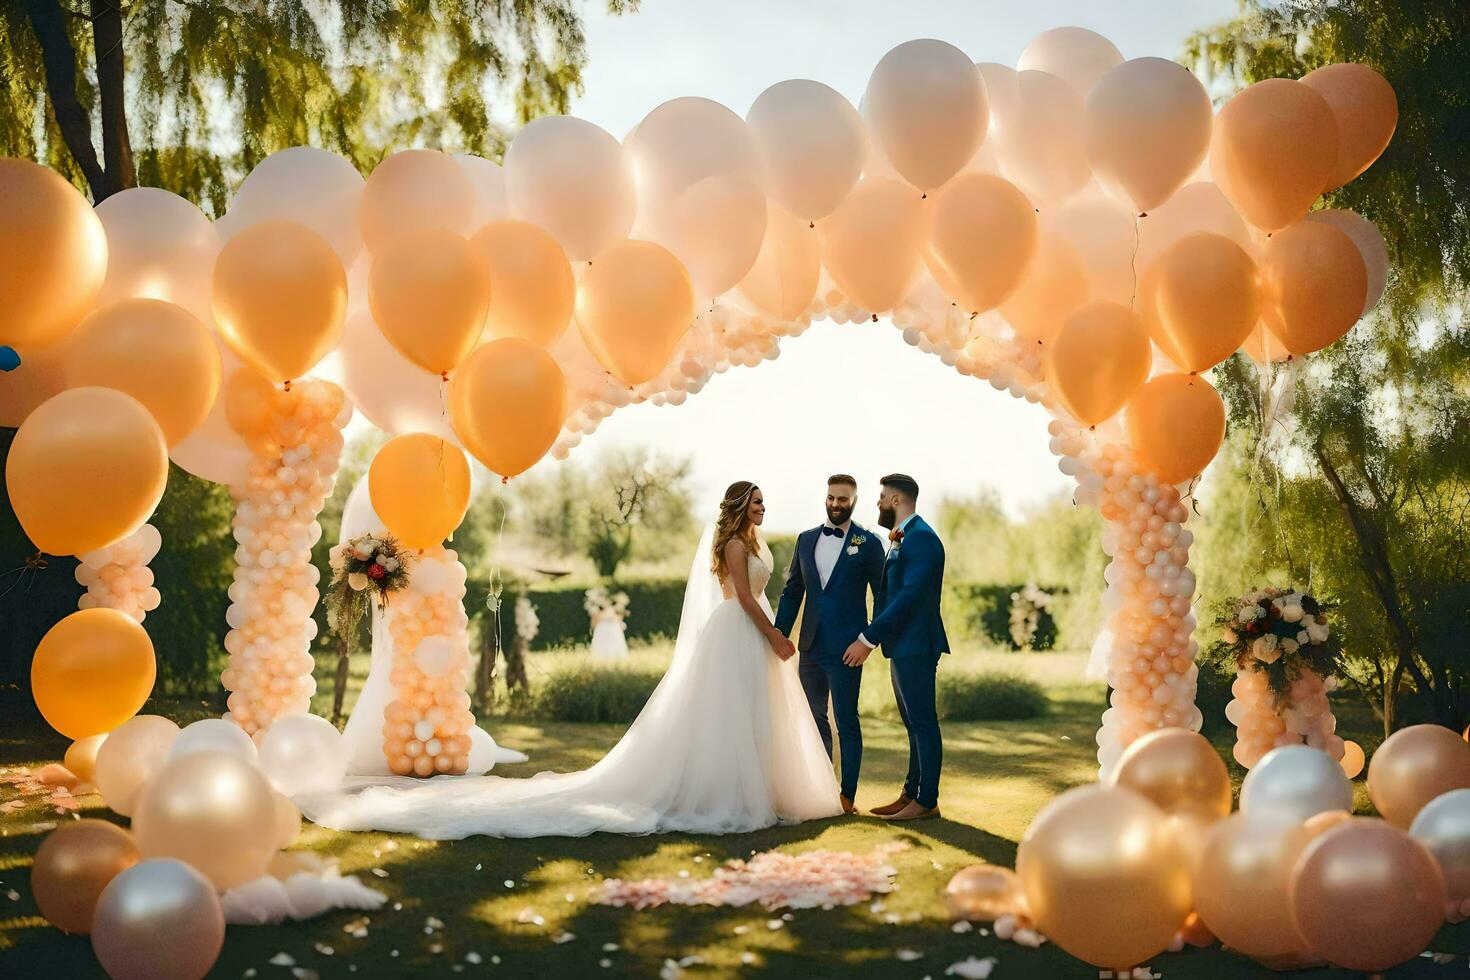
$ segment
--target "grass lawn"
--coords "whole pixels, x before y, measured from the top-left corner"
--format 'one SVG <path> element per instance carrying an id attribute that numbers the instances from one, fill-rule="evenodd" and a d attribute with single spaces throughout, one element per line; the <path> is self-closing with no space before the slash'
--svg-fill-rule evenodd
<path id="1" fill-rule="evenodd" d="M 391 904 L 371 916 L 365 937 L 351 936 L 361 913 L 335 912 L 307 922 L 271 927 L 230 926 L 217 977 L 292 977 L 292 969 L 267 963 L 280 952 L 293 958 L 297 977 L 322 976 L 481 973 L 511 977 L 658 976 L 664 960 L 698 956 L 688 975 L 822 978 L 855 975 L 938 979 L 950 964 L 974 955 L 999 958 L 994 977 L 1097 978 L 1098 972 L 1049 945 L 1034 951 L 975 933 L 955 934 L 945 911 L 941 890 L 955 870 L 980 860 L 1009 865 L 1030 818 L 1057 792 L 1095 779 L 1093 737 L 1102 705 L 1102 689 L 1079 681 L 1084 654 L 1015 655 L 971 652 L 940 669 L 1005 667 L 1046 684 L 1052 707 L 1044 718 L 1021 722 L 947 724 L 943 820 L 896 827 L 871 818 L 841 818 L 735 837 L 666 836 L 436 842 L 376 833 L 337 833 L 308 825 L 295 847 L 325 853 L 391 896 Z M 897 890 L 871 906 L 797 911 L 784 920 L 759 908 L 670 907 L 641 911 L 590 905 L 588 895 L 602 878 L 708 874 L 717 863 L 771 848 L 866 851 L 895 840 L 912 846 L 895 857 Z M 87 977 L 101 975 L 86 938 L 63 936 L 38 916 L 27 882 L 31 856 L 58 816 L 36 805 L 0 817 L 0 976 Z M 623 726 L 552 724 L 489 718 L 485 725 L 502 743 L 530 752 L 530 764 L 496 770 L 506 776 L 585 767 L 615 743 Z M 889 802 L 906 762 L 906 743 L 899 725 L 871 717 L 864 722 L 866 749 L 860 808 Z M 1235 978 L 1274 975 L 1238 955 L 1217 948 L 1158 956 L 1150 966 L 1163 977 Z M 0 766 L 58 760 L 66 744 L 37 720 L 16 719 L 13 707 L 0 733 Z M 1470 926 L 1443 929 L 1433 949 L 1460 955 L 1443 967 L 1423 958 L 1388 974 L 1393 977 L 1463 976 Z M 1373 721 L 1341 698 L 1342 730 L 1372 746 Z M 168 702 L 144 709 L 186 721 L 209 714 L 203 705 Z M 115 819 L 96 797 L 87 797 L 85 815 Z M 868 698 L 881 693 L 881 675 L 868 677 Z M 1302 977 L 1351 976 L 1344 971 L 1298 973 Z M 924 954 L 917 960 L 898 959 L 901 949 Z M 543 922 L 519 922 L 527 908 Z M 1228 750 L 1228 733 L 1220 732 L 1216 743 Z M 1359 810 L 1369 806 L 1359 781 Z"/>

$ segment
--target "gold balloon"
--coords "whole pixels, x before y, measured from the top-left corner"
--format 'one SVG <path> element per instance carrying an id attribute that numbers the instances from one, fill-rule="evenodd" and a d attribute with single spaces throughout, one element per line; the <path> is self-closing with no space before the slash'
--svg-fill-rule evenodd
<path id="1" fill-rule="evenodd" d="M 173 857 L 185 862 L 207 877 L 221 891 L 260 877 L 277 847 L 279 832 L 273 789 L 255 766 L 232 753 L 210 750 L 190 753 L 170 759 L 145 786 L 131 824 L 140 851 L 146 858 Z"/>
<path id="2" fill-rule="evenodd" d="M 1351 63 L 1338 63 L 1319 68 L 1302 77 L 1301 82 L 1321 95 L 1329 105 L 1337 125 L 1338 140 L 1334 167 L 1324 191 L 1336 189 L 1365 171 L 1381 154 L 1392 138 L 1398 119 L 1398 105 L 1393 88 L 1381 74 L 1366 65 Z"/>
<path id="3" fill-rule="evenodd" d="M 1083 425 L 1094 426 L 1115 414 L 1147 379 L 1152 355 L 1147 333 L 1138 318 L 1127 308 L 1103 299 L 1082 305 L 1068 316 L 1053 341 L 1045 349 L 1047 379 L 1063 406 Z"/>
<path id="4" fill-rule="evenodd" d="M 41 552 L 57 555 L 83 554 L 114 543 L 139 528 L 158 507 L 168 476 L 167 450 L 160 428 L 146 408 L 129 395 L 109 388 L 83 387 L 66 390 L 37 407 L 14 435 L 6 465 L 6 482 L 11 506 L 25 533 Z"/>
<path id="5" fill-rule="evenodd" d="M 1191 890 L 1185 850 L 1169 829 L 1165 813 L 1134 791 L 1115 787 L 1087 786 L 1071 789 L 1051 801 L 1033 820 L 1018 849 L 1017 868 L 1029 912 L 1039 930 L 1067 952 L 1095 966 L 1113 969 L 1135 966 L 1167 948 L 1191 911 Z"/>
<path id="6" fill-rule="evenodd" d="M 74 934 L 87 934 L 91 928 L 94 910 L 101 893 L 114 877 L 140 860 L 139 852 L 130 834 L 122 828 L 102 820 L 85 819 L 61 825 L 45 837 L 35 855 L 30 876 L 31 889 L 40 913 L 61 931 Z"/>
<path id="7" fill-rule="evenodd" d="M 1350 779 L 1357 777 L 1362 771 L 1366 761 L 1364 752 L 1360 745 L 1354 741 L 1346 740 L 1344 744 L 1344 757 L 1339 761 L 1345 775 Z"/>
<path id="8" fill-rule="evenodd" d="M 445 374 L 457 366 L 479 342 L 492 296 L 491 269 L 480 252 L 456 233 L 432 228 L 405 233 L 374 253 L 368 284 L 368 296 L 373 316 L 384 336 L 410 360 L 432 373 Z"/>
<path id="9" fill-rule="evenodd" d="M 154 715 L 137 715 L 109 733 L 98 751 L 95 778 L 98 790 L 105 804 L 122 816 L 131 816 L 144 786 L 164 763 L 174 740 L 180 734 L 179 726 L 169 719 Z"/>
<path id="10" fill-rule="evenodd" d="M 179 443 L 204 421 L 212 406 L 220 385 L 221 361 L 209 331 L 193 314 L 171 303 L 152 299 L 126 299 L 98 310 L 84 319 L 67 342 L 64 369 L 68 386 L 111 387 L 134 397 L 155 417 L 169 446 Z"/>
<path id="11" fill-rule="evenodd" d="M 1139 310 L 1150 336 L 1169 360 L 1186 372 L 1202 372 L 1228 358 L 1246 341 L 1260 315 L 1260 294 L 1256 264 L 1242 247 L 1225 236 L 1206 232 L 1186 236 L 1165 249 L 1145 271 L 1139 285 Z"/>
<path id="12" fill-rule="evenodd" d="M 106 234 L 91 205 L 71 184 L 50 169 L 22 159 L 0 158 L 0 311 L 0 344 L 17 348 L 24 355 L 57 342 L 73 329 L 91 304 L 105 277 L 107 258 Z"/>
<path id="13" fill-rule="evenodd" d="M 470 494 L 470 471 L 463 452 L 449 443 L 432 435 L 416 433 L 396 437 L 383 446 L 372 460 L 369 471 L 369 493 L 374 511 L 388 529 L 406 547 L 420 550 L 438 546 L 456 529 L 466 513 Z"/>
<path id="14" fill-rule="evenodd" d="M 74 775 L 80 783 L 93 783 L 96 771 L 96 758 L 101 746 L 107 737 L 106 732 L 76 740 L 66 750 L 63 760 L 64 767 Z"/>
<path id="15" fill-rule="evenodd" d="M 1444 920 L 1446 897 L 1445 877 L 1427 849 L 1398 828 L 1377 819 L 1354 818 L 1327 831 L 1307 846 L 1292 872 L 1289 889 L 1293 921 L 1305 943 L 1333 965 L 1374 974 L 1416 957 L 1432 940 Z"/>
<path id="16" fill-rule="evenodd" d="M 95 608 L 74 612 L 52 627 L 37 646 L 31 666 L 31 685 L 36 705 L 52 728 L 74 740 L 112 731 L 137 713 L 151 693 L 155 679 L 156 665 L 152 641 L 139 623 L 117 609 Z"/>
<path id="17" fill-rule="evenodd" d="M 1068 316 L 1088 299 L 1089 288 L 1084 265 L 1076 249 L 1059 235 L 1044 233 L 1039 238 L 1035 255 L 1017 288 L 999 307 L 999 311 L 1014 329 L 1021 340 L 1043 344 L 1050 343 Z"/>
<path id="18" fill-rule="evenodd" d="M 694 319 L 694 291 L 688 273 L 676 257 L 664 247 L 647 241 L 622 240 L 601 251 L 583 274 L 576 301 L 576 319 L 585 344 L 603 366 L 623 383 L 632 386 L 651 380 L 663 370 Z"/>
<path id="19" fill-rule="evenodd" d="M 1205 737 L 1195 732 L 1180 728 L 1164 728 L 1147 733 L 1129 745 L 1112 771 L 1110 784 L 1133 790 L 1146 797 L 1166 812 L 1172 813 L 1185 808 L 1197 808 L 1216 817 L 1229 815 L 1231 804 L 1231 785 L 1227 769 L 1219 754 Z"/>
<path id="20" fill-rule="evenodd" d="M 1223 403 L 1215 389 L 1201 377 L 1174 373 L 1157 376 L 1145 384 L 1128 404 L 1127 425 L 1133 455 L 1141 467 L 1168 484 L 1182 483 L 1198 475 L 1216 455 L 1223 440 L 1225 429 L 1225 413 Z"/>
<path id="21" fill-rule="evenodd" d="M 276 847 L 282 849 L 290 846 L 299 835 L 302 827 L 302 816 L 299 810 L 290 799 L 283 794 L 276 792 L 273 799 L 275 809 Z"/>
<path id="22" fill-rule="evenodd" d="M 1221 942 L 1251 957 L 1267 961 L 1285 957 L 1299 957 L 1306 952 L 1305 944 L 1297 933 L 1291 918 L 1288 888 L 1292 868 L 1311 836 L 1295 819 L 1272 813 L 1252 814 L 1237 812 L 1216 823 L 1208 832 L 1193 875 L 1194 906 L 1202 921 Z"/>
<path id="23" fill-rule="evenodd" d="M 925 230 L 925 207 L 919 191 L 897 180 L 871 176 L 862 180 L 833 212 L 821 220 L 817 227 L 824 266 L 840 290 L 858 307 L 875 314 L 890 310 L 905 298 L 919 274 Z"/>
<path id="24" fill-rule="evenodd" d="M 1361 253 L 1348 234 L 1326 223 L 1304 221 L 1270 237 L 1261 257 L 1262 315 L 1267 325 L 1289 352 L 1299 356 L 1319 350 L 1341 338 L 1361 317 L 1367 293 L 1367 269 Z"/>
<path id="25" fill-rule="evenodd" d="M 565 252 L 555 237 L 534 224 L 508 220 L 494 222 L 484 227 L 471 238 L 471 244 L 488 264 L 492 292 L 484 334 L 485 341 L 517 336 L 548 349 L 562 336 L 573 316 L 576 297 L 576 283 Z"/>
<path id="26" fill-rule="evenodd" d="M 1300 220 L 1330 182 L 1336 163 L 1338 133 L 1331 106 L 1313 89 L 1293 79 L 1271 78 L 1254 83 L 1227 101 L 1215 118 L 1210 153 L 1211 176 L 1240 214 L 1253 226 L 1267 232 L 1275 232 Z"/>
<path id="27" fill-rule="evenodd" d="M 216 261 L 213 279 L 213 307 L 221 337 L 240 358 L 271 379 L 285 381 L 303 376 L 337 344 L 345 318 L 347 303 L 347 280 L 339 258 L 326 239 L 293 222 L 274 220 L 254 225 L 228 241 Z"/>
<path id="28" fill-rule="evenodd" d="M 566 413 L 566 384 L 558 364 L 546 351 L 524 340 L 508 338 L 481 346 L 466 360 L 451 380 L 448 391 L 449 415 L 454 432 L 469 451 L 490 470 L 506 479 L 522 473 L 540 459 L 554 443 Z"/>
<path id="29" fill-rule="evenodd" d="M 817 292 L 821 270 L 820 244 L 816 231 L 803 221 L 773 206 L 769 207 L 764 239 L 754 265 L 737 286 L 739 292 L 767 314 L 784 321 L 795 320 L 810 305 Z"/>
<path id="30" fill-rule="evenodd" d="M 200 872 L 179 860 L 159 859 L 142 861 L 117 875 L 100 896 L 91 932 L 93 950 L 104 971 L 113 980 L 202 980 L 212 969 L 222 949 L 225 931 L 222 907 L 214 886 Z M 228 848 L 231 842 L 221 840 L 217 845 Z"/>
<path id="31" fill-rule="evenodd" d="M 1018 878 L 1011 869 L 985 864 L 979 864 L 963 868 L 953 876 L 946 888 L 946 899 L 950 913 L 954 918 L 975 921 L 992 921 L 1004 915 L 1019 915 L 1023 910 L 1024 903 Z"/>
<path id="32" fill-rule="evenodd" d="M 982 312 L 998 306 L 1016 289 L 1036 251 L 1038 233 L 1036 212 L 1029 200 L 1015 185 L 1000 177 L 981 173 L 962 174 L 942 187 L 934 199 L 924 259 L 937 283 L 967 312 Z"/>
<path id="33" fill-rule="evenodd" d="M 1408 828 L 1420 810 L 1433 799 L 1452 790 L 1470 788 L 1470 746 L 1453 731 L 1437 725 L 1422 724 L 1400 729 L 1383 742 L 1375 752 L 1369 764 L 1367 782 L 1370 797 L 1375 807 L 1385 820 L 1399 828 Z"/>

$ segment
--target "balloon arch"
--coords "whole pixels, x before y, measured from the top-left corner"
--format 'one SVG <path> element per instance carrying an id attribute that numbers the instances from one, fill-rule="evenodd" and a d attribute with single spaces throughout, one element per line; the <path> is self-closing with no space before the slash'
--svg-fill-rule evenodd
<path id="1" fill-rule="evenodd" d="M 340 595 L 416 559 L 410 586 L 388 615 L 399 655 L 383 748 L 395 772 L 466 772 L 472 750 L 462 565 L 440 545 L 463 517 L 469 494 L 464 450 L 507 479 L 551 452 L 561 459 L 617 408 L 637 401 L 678 404 L 720 370 L 759 363 L 820 317 L 848 323 L 888 315 L 910 344 L 1051 413 L 1051 451 L 1106 522 L 1106 661 L 1112 701 L 1098 734 L 1098 760 L 1107 771 L 1129 743 L 1157 727 L 1198 727 L 1188 488 L 1222 445 L 1226 412 L 1203 373 L 1239 349 L 1262 362 L 1304 356 L 1339 339 L 1382 294 L 1387 257 L 1374 227 L 1351 212 L 1313 209 L 1319 197 L 1363 172 L 1385 148 L 1397 120 L 1394 94 L 1377 72 L 1350 63 L 1250 85 L 1219 108 L 1193 73 L 1163 58 L 1126 59 L 1100 35 L 1069 27 L 1038 36 L 1012 71 L 933 39 L 902 43 L 877 64 L 860 109 L 818 81 L 785 80 L 764 91 L 744 118 L 706 98 L 679 98 L 655 108 L 623 142 L 576 117 L 536 118 L 517 134 L 500 165 L 420 148 L 388 155 L 365 180 L 349 162 L 317 148 L 288 148 L 260 162 L 217 222 L 162 189 L 125 190 L 94 209 L 57 174 L 25 161 L 0 160 L 0 256 L 4 343 L 20 353 L 20 365 L 0 380 L 0 423 L 19 426 L 6 470 L 11 501 L 40 550 L 83 557 L 84 604 L 136 622 L 160 600 L 145 565 L 162 542 L 144 524 L 163 494 L 167 459 L 233 490 L 238 564 L 229 607 L 229 717 L 255 736 L 309 705 L 318 578 L 309 560 L 353 408 L 395 437 L 370 469 L 371 501 L 404 554 L 371 539 L 333 553 Z M 1265 740 L 1237 750 L 1259 759 Z"/>

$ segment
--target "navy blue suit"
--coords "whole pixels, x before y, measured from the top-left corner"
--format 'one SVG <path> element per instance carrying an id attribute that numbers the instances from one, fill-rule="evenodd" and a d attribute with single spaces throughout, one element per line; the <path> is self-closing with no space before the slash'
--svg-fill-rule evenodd
<path id="1" fill-rule="evenodd" d="M 935 701 L 935 677 L 940 656 L 950 648 L 940 612 L 945 558 L 943 544 L 930 526 L 915 514 L 903 528 L 902 540 L 889 549 L 875 603 L 874 620 L 862 633 L 870 643 L 881 646 L 883 654 L 890 659 L 890 672 L 896 699 L 909 739 L 910 757 L 903 793 L 926 808 L 936 807 L 942 761 L 942 742 Z"/>
<path id="2" fill-rule="evenodd" d="M 799 610 L 803 620 L 797 646 L 800 652 L 799 675 L 815 721 L 830 758 L 833 753 L 833 739 L 828 717 L 829 695 L 842 753 L 841 792 L 851 800 L 856 794 L 862 755 L 862 737 L 857 713 L 862 670 L 842 663 L 844 651 L 868 625 L 868 591 L 876 596 L 884 561 L 884 551 L 876 535 L 852 523 L 824 588 L 814 555 L 823 530 L 820 526 L 800 534 L 780 600 L 775 622 L 776 628 L 789 637 Z"/>

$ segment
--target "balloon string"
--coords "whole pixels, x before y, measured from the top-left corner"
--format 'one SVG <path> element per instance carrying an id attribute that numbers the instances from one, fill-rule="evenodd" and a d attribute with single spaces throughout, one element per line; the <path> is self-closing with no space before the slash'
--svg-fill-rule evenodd
<path id="1" fill-rule="evenodd" d="M 1130 268 L 1132 276 L 1132 295 L 1130 299 L 1130 311 L 1136 307 L 1138 287 L 1138 274 L 1136 260 L 1140 245 L 1140 222 L 1143 215 L 1135 216 L 1134 225 L 1133 246 L 1130 258 Z"/>

